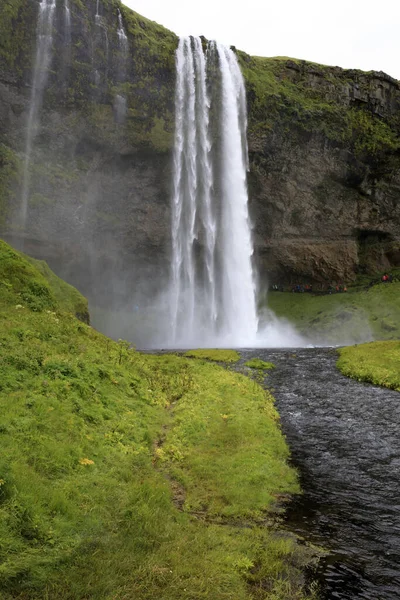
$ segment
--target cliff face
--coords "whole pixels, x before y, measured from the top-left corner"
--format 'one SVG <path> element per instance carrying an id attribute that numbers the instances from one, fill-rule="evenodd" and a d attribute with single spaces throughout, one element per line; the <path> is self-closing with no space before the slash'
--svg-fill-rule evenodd
<path id="1" fill-rule="evenodd" d="M 11 0 L 15 10 L 8 20 L 8 26 L 19 33 L 20 43 L 16 49 L 2 41 L 0 79 L 0 224 L 2 235 L 32 255 L 45 259 L 62 276 L 76 284 L 91 297 L 105 298 L 105 303 L 130 295 L 137 279 L 144 279 L 150 269 L 162 275 L 169 243 L 170 152 L 173 134 L 174 74 L 174 54 L 178 39 L 174 34 L 134 13 L 115 0 L 100 1 L 99 18 L 96 22 L 96 1 L 71 0 L 71 46 L 66 46 L 64 2 L 58 0 L 54 19 L 53 54 L 31 157 L 27 228 L 21 228 L 18 219 L 21 201 L 22 176 L 27 125 L 31 98 L 32 65 L 35 55 L 38 1 Z M 128 56 L 123 56 L 117 30 L 119 9 L 129 44 Z M 121 114 L 119 104 L 122 98 L 127 104 L 126 114 Z"/>
<path id="2" fill-rule="evenodd" d="M 315 282 L 351 281 L 358 272 L 371 272 L 399 265 L 400 253 L 400 83 L 383 73 L 371 73 L 333 68 L 287 59 L 258 59 L 242 55 L 242 65 L 248 84 L 249 110 L 249 147 L 251 162 L 250 183 L 252 210 L 255 221 L 256 246 L 262 271 L 270 271 L 272 278 L 288 282 L 310 280 Z"/>
<path id="3" fill-rule="evenodd" d="M 175 35 L 124 7 L 118 0 L 102 0 L 96 21 L 96 0 L 71 0 L 71 45 L 66 44 L 65 4 L 58 0 L 54 23 L 53 56 L 31 155 L 27 228 L 18 225 L 22 172 L 31 89 L 38 1 L 10 0 L 0 12 L 0 234 L 33 255 L 47 260 L 55 271 L 98 302 L 101 297 L 106 305 L 123 303 L 146 280 L 148 292 L 161 288 L 168 271 L 170 236 L 170 188 L 172 161 Z M 250 208 L 254 226 L 256 256 L 261 280 L 326 282 L 352 280 L 358 270 L 374 270 L 400 264 L 400 83 L 383 74 L 341 70 L 287 59 L 260 59 L 238 52 L 248 91 L 250 172 L 249 176 Z M 120 9 L 129 44 L 129 56 L 123 56 L 117 29 Z M 120 102 L 128 104 L 121 117 Z"/>

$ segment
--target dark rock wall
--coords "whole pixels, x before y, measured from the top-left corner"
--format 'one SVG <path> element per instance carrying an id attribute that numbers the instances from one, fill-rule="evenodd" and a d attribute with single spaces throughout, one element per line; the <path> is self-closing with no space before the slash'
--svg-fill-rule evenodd
<path id="1" fill-rule="evenodd" d="M 64 3 L 58 0 L 54 31 L 53 58 L 32 156 L 28 227 L 23 231 L 14 216 L 18 213 L 36 32 L 37 0 L 8 0 L 7 9 L 0 8 L 0 77 L 0 234 L 33 255 L 47 260 L 57 273 L 73 283 L 99 305 L 121 305 L 146 283 L 146 293 L 153 293 L 165 283 L 168 272 L 170 237 L 170 189 L 172 162 L 175 35 L 121 5 L 118 0 L 100 0 L 101 27 L 95 24 L 96 0 L 70 0 L 72 15 L 72 45 L 65 48 Z M 400 83 L 383 74 L 341 70 L 288 59 L 257 59 L 238 52 L 248 89 L 250 170 L 249 181 L 251 215 L 253 220 L 257 262 L 261 281 L 282 282 L 308 281 L 313 282 L 350 281 L 358 271 L 372 271 L 400 264 Z M 117 33 L 119 8 L 129 40 L 129 56 L 124 68 Z M 127 118 L 121 123 L 115 104 L 117 94 L 127 99 Z"/>
<path id="2" fill-rule="evenodd" d="M 358 272 L 371 272 L 399 265 L 400 229 L 400 83 L 383 73 L 371 73 L 327 67 L 288 59 L 257 59 L 241 54 L 242 65 L 248 84 L 249 109 L 250 195 L 258 257 L 262 272 L 269 272 L 270 280 L 292 283 L 308 280 L 315 283 L 352 281 Z"/>
<path id="3" fill-rule="evenodd" d="M 46 260 L 59 274 L 75 284 L 91 297 L 108 305 L 112 301 L 118 303 L 131 294 L 137 280 L 147 279 L 153 288 L 167 270 L 169 239 L 170 154 L 173 132 L 174 78 L 174 53 L 177 43 L 175 35 L 124 7 L 116 0 L 100 1 L 101 26 L 95 24 L 96 1 L 70 0 L 72 15 L 72 45 L 65 47 L 64 1 L 58 0 L 54 26 L 53 56 L 30 167 L 31 175 L 27 229 L 21 230 L 16 217 L 20 205 L 21 181 L 36 36 L 37 0 L 30 0 L 17 7 L 10 24 L 15 30 L 24 29 L 24 43 L 16 56 L 4 54 L 0 69 L 0 191 L 3 172 L 4 188 L 1 198 L 0 223 L 3 236 L 33 255 Z M 118 40 L 118 10 L 122 11 L 125 30 L 129 39 L 129 54 L 125 62 Z M 122 121 L 115 108 L 116 95 L 127 98 L 128 113 Z M 148 277 L 149 272 L 157 274 L 156 278 Z"/>

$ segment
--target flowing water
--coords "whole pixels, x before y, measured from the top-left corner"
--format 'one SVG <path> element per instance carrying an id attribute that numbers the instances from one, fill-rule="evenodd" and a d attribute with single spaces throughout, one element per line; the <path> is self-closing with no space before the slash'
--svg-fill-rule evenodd
<path id="1" fill-rule="evenodd" d="M 332 600 L 399 600 L 400 593 L 400 393 L 357 382 L 341 375 L 334 366 L 338 356 L 333 349 L 316 349 L 245 351 L 243 355 L 246 359 L 255 356 L 274 363 L 277 368 L 269 372 L 266 383 L 273 391 L 294 462 L 300 472 L 304 495 L 292 504 L 288 511 L 287 526 L 307 539 L 328 549 L 331 553 L 320 565 L 317 575 L 323 587 L 322 598 Z"/>
<path id="2" fill-rule="evenodd" d="M 22 180 L 21 208 L 20 213 L 20 225 L 25 229 L 28 215 L 28 204 L 30 180 L 30 165 L 34 141 L 38 126 L 44 91 L 48 76 L 48 70 L 51 64 L 52 56 L 53 30 L 54 17 L 56 5 L 56 0 L 42 0 L 39 4 L 39 11 L 37 25 L 37 36 L 35 61 L 33 71 L 32 86 L 27 125 L 25 147 L 25 156 Z"/>
<path id="3" fill-rule="evenodd" d="M 121 52 L 123 53 L 125 58 L 128 51 L 128 38 L 125 31 L 121 12 L 118 9 L 118 27 L 117 32 L 119 40 L 120 48 Z"/>
<path id="4" fill-rule="evenodd" d="M 65 0 L 64 6 L 65 14 L 65 45 L 70 45 L 71 43 L 71 14 L 69 0 Z"/>
<path id="5" fill-rule="evenodd" d="M 124 28 L 122 15 L 119 9 L 118 12 L 118 27 L 117 32 L 119 43 L 118 71 L 117 75 L 119 83 L 124 84 L 127 78 L 127 66 L 129 47 L 128 38 Z M 116 117 L 116 121 L 119 123 L 124 123 L 126 118 L 128 108 L 125 94 L 121 93 L 115 95 L 114 100 L 114 109 Z"/>
<path id="6" fill-rule="evenodd" d="M 106 26 L 101 17 L 100 12 L 100 0 L 97 0 L 96 5 L 95 21 L 95 25 L 100 29 L 101 34 L 100 39 L 104 36 L 105 48 L 105 53 L 104 64 L 99 65 L 100 68 L 104 67 L 104 78 L 106 83 L 108 77 L 109 55 L 109 44 L 108 31 Z M 94 74 L 94 78 L 96 86 L 100 84 L 100 76 L 99 69 L 95 69 Z M 98 39 L 94 42 L 100 45 Z"/>
<path id="7" fill-rule="evenodd" d="M 170 340 L 173 345 L 220 345 L 239 346 L 254 342 L 258 327 L 252 261 L 253 247 L 249 222 L 246 172 L 248 165 L 246 135 L 247 123 L 245 90 L 243 78 L 234 51 L 212 42 L 205 55 L 201 38 L 181 38 L 176 55 L 176 110 L 172 215 L 172 269 L 170 299 L 172 308 Z"/>
<path id="8" fill-rule="evenodd" d="M 59 74 L 61 78 L 60 84 L 63 88 L 66 97 L 68 93 L 68 86 L 70 71 L 72 60 L 72 33 L 71 29 L 72 25 L 71 20 L 70 0 L 64 0 L 63 44 L 63 57 L 62 66 Z"/>

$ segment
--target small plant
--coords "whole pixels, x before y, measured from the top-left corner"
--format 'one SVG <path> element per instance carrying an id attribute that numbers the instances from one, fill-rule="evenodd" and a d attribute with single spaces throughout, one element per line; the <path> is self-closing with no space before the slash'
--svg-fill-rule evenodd
<path id="1" fill-rule="evenodd" d="M 257 358 L 253 358 L 245 363 L 245 366 L 251 368 L 251 369 L 262 370 L 269 370 L 275 368 L 274 364 L 270 362 L 267 362 Z"/>
<path id="2" fill-rule="evenodd" d="M 197 349 L 195 350 L 191 350 L 185 353 L 185 357 L 194 358 L 218 362 L 229 363 L 239 362 L 240 357 L 239 353 L 233 350 L 225 349 Z"/>
<path id="3" fill-rule="evenodd" d="M 118 343 L 118 364 L 121 365 L 122 361 L 128 357 L 128 353 L 131 345 L 130 342 L 119 338 Z"/>

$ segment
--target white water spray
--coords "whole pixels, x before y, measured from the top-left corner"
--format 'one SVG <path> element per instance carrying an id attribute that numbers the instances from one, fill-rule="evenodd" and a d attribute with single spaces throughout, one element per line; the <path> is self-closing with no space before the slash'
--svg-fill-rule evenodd
<path id="1" fill-rule="evenodd" d="M 253 247 L 248 215 L 248 203 L 246 177 L 247 160 L 246 128 L 247 124 L 244 82 L 234 52 L 214 43 L 210 49 L 218 56 L 218 80 L 221 90 L 220 106 L 214 98 L 214 106 L 207 93 L 207 66 L 200 38 L 181 38 L 176 56 L 176 123 L 174 157 L 174 179 L 172 209 L 172 270 L 170 300 L 172 308 L 171 329 L 172 345 L 254 346 L 258 325 L 252 264 Z M 214 158 L 210 141 L 210 111 L 218 111 L 220 147 Z M 215 181 L 213 161 L 218 165 L 220 182 Z"/>
<path id="2" fill-rule="evenodd" d="M 25 149 L 25 157 L 23 173 L 20 220 L 22 227 L 26 226 L 28 207 L 28 202 L 30 179 L 30 175 L 29 171 L 34 140 L 39 123 L 39 116 L 43 98 L 44 89 L 47 81 L 48 73 L 52 58 L 53 28 L 54 16 L 56 4 L 56 0 L 41 0 L 39 6 L 39 10 L 37 26 L 37 44 L 35 62 L 34 66 L 30 104 L 27 126 Z"/>

